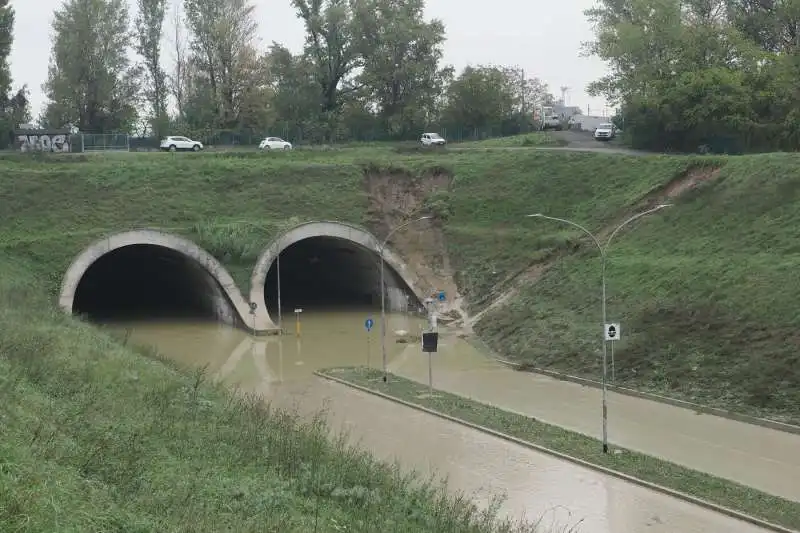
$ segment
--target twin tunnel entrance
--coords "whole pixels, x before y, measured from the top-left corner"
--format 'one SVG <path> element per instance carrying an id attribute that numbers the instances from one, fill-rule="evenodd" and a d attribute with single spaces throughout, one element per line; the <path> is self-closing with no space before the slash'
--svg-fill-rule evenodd
<path id="1" fill-rule="evenodd" d="M 249 298 L 244 297 L 228 272 L 215 258 L 188 240 L 161 232 L 144 230 L 118 234 L 93 244 L 77 257 L 64 278 L 60 302 L 64 310 L 96 322 L 108 322 L 165 319 L 183 319 L 226 322 L 258 331 L 276 329 L 279 304 L 285 317 L 300 307 L 306 312 L 363 309 L 380 309 L 381 297 L 379 244 L 371 234 L 358 228 L 336 223 L 310 223 L 286 232 L 263 251 L 252 274 Z M 399 310 L 409 305 L 418 305 L 419 301 L 406 267 L 390 251 L 386 250 L 384 268 L 387 310 Z"/>

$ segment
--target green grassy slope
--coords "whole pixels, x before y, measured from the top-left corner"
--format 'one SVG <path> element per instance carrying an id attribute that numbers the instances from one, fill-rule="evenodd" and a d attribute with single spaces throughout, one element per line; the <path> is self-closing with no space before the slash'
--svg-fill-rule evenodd
<path id="1" fill-rule="evenodd" d="M 621 321 L 624 338 L 616 348 L 617 383 L 736 409 L 766 413 L 785 419 L 800 420 L 800 361 L 798 343 L 800 285 L 795 282 L 800 250 L 795 230 L 800 222 L 800 181 L 796 172 L 800 158 L 788 153 L 697 162 L 721 164 L 719 175 L 674 200 L 675 205 L 633 225 L 616 238 L 608 257 L 608 311 L 610 321 Z M 600 373 L 600 267 L 598 251 L 584 238 L 580 249 L 555 262 L 538 282 L 527 284 L 516 299 L 488 314 L 475 328 L 485 340 L 507 356 L 540 366 L 597 378 Z M 544 214 L 568 218 L 600 230 L 613 218 L 607 198 L 629 193 L 637 185 L 658 181 L 657 174 L 641 175 L 633 184 L 615 183 L 613 166 L 602 165 L 602 172 L 592 177 L 594 194 L 580 191 L 581 185 L 559 173 L 564 186 L 540 190 Z M 539 235 L 565 230 L 570 239 L 582 239 L 577 232 L 549 221 L 531 219 L 524 225 Z M 502 221 L 491 221 L 491 227 L 503 227 Z M 489 259 L 491 250 L 479 254 Z"/>
<path id="2" fill-rule="evenodd" d="M 534 212 L 569 218 L 601 233 L 660 195 L 666 185 L 693 168 L 722 167 L 717 178 L 674 200 L 676 205 L 635 224 L 619 235 L 612 249 L 608 266 L 609 318 L 621 321 L 625 339 L 617 345 L 617 383 L 735 408 L 800 419 L 800 372 L 795 365 L 798 287 L 794 282 L 796 199 L 799 181 L 794 176 L 800 157 L 782 154 L 725 159 L 652 156 L 642 157 L 529 150 L 427 150 L 372 147 L 359 149 L 299 151 L 287 154 L 124 154 L 112 157 L 30 158 L 11 157 L 2 163 L 10 170 L 0 175 L 0 252 L 29 261 L 46 279 L 47 291 L 54 294 L 67 263 L 82 247 L 108 231 L 153 225 L 191 237 L 222 260 L 245 289 L 255 257 L 286 220 L 334 219 L 363 224 L 371 220 L 363 176 L 390 166 L 420 176 L 434 166 L 454 174 L 452 191 L 435 196 L 436 209 L 446 217 L 444 228 L 459 287 L 467 296 L 471 313 L 480 311 L 514 285 L 520 274 L 529 282 L 505 305 L 491 311 L 475 326 L 480 335 L 503 355 L 544 367 L 595 377 L 599 376 L 599 260 L 596 251 L 575 230 L 549 221 L 524 218 Z M 540 280 L 529 274 L 538 263 L 548 268 Z"/>
<path id="3" fill-rule="evenodd" d="M 336 153 L 313 152 L 267 156 L 257 153 L 215 154 L 120 154 L 101 157 L 74 156 L 38 159 L 10 157 L 4 163 L 6 170 L 0 178 L 0 204 L 9 213 L 0 224 L 0 245 L 12 253 L 30 258 L 45 271 L 59 273 L 49 289 L 54 290 L 69 262 L 84 246 L 108 233 L 144 227 L 159 228 L 189 237 L 225 263 L 240 284 L 248 283 L 251 268 L 262 249 L 287 220 L 331 219 L 359 223 L 366 208 L 366 199 L 361 186 L 362 174 L 355 162 L 357 151 L 339 159 Z"/>
<path id="4" fill-rule="evenodd" d="M 315 531 L 376 531 L 478 533 L 522 531 L 486 517 L 469 502 L 378 462 L 338 441 L 331 441 L 322 419 L 305 421 L 288 412 L 272 411 L 254 399 L 236 398 L 204 382 L 200 373 L 180 370 L 151 356 L 133 350 L 99 330 L 73 321 L 54 310 L 40 288 L 31 263 L 2 255 L 0 265 L 0 532 L 24 531 L 34 533 L 98 531 L 135 532 L 208 532 L 215 531 L 303 533 Z"/>

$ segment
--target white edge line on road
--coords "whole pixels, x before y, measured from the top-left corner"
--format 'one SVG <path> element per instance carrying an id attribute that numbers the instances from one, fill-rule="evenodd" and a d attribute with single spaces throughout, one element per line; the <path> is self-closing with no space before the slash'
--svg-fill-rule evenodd
<path id="1" fill-rule="evenodd" d="M 699 506 L 718 513 L 779 533 L 799 533 L 795 530 L 790 529 L 681 492 L 571 456 L 474 423 L 468 422 L 444 413 L 404 400 L 392 396 L 315 370 L 314 374 L 320 378 L 335 382 L 429 414 L 470 428 L 516 444 L 529 449 L 550 455 L 586 468 L 594 470 L 655 491 Z"/>

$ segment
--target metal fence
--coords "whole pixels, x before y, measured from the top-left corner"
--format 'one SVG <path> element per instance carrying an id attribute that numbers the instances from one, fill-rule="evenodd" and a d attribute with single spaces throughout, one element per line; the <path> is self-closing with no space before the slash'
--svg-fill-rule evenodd
<path id="1" fill-rule="evenodd" d="M 80 147 L 82 152 L 97 152 L 120 151 L 130 151 L 130 136 L 127 134 L 80 134 Z"/>

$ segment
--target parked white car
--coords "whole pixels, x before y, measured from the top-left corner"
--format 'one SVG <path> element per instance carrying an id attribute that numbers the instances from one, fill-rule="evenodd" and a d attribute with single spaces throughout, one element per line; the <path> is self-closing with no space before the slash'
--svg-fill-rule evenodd
<path id="1" fill-rule="evenodd" d="M 291 143 L 277 137 L 268 137 L 263 139 L 259 145 L 259 150 L 291 150 L 293 147 Z"/>
<path id="2" fill-rule="evenodd" d="M 423 133 L 420 139 L 420 143 L 424 146 L 443 146 L 446 144 L 446 140 L 437 133 Z"/>
<path id="3" fill-rule="evenodd" d="M 203 150 L 204 146 L 201 142 L 192 140 L 186 137 L 180 136 L 168 136 L 161 140 L 160 147 L 162 150 L 171 151 L 171 152 L 188 150 L 197 152 Z"/>
<path id="4" fill-rule="evenodd" d="M 616 134 L 616 130 L 613 124 L 609 123 L 603 123 L 598 126 L 595 130 L 593 134 L 594 139 L 600 141 L 605 141 L 612 140 Z"/>

